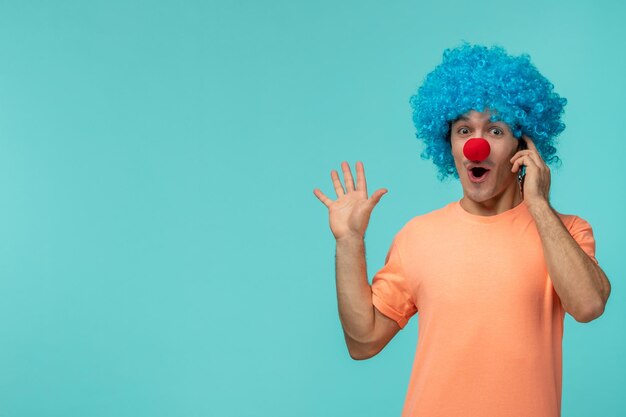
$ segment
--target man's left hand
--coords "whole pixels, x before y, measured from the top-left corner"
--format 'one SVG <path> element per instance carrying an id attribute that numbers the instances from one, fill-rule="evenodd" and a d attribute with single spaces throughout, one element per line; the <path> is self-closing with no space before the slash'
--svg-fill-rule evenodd
<path id="1" fill-rule="evenodd" d="M 550 170 L 540 155 L 534 143 L 528 136 L 524 135 L 522 138 L 527 142 L 528 149 L 519 151 L 513 156 L 510 161 L 513 165 L 511 171 L 515 173 L 519 171 L 522 165 L 526 166 L 525 176 L 522 184 L 523 196 L 524 200 L 528 206 L 538 203 L 549 203 L 550 177 Z"/>

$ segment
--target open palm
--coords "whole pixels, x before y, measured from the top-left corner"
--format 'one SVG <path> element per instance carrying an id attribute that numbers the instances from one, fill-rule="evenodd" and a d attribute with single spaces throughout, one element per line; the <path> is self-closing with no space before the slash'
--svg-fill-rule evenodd
<path id="1" fill-rule="evenodd" d="M 337 199 L 333 201 L 318 189 L 313 190 L 315 195 L 329 210 L 329 220 L 332 233 L 337 240 L 345 238 L 363 238 L 373 209 L 387 191 L 386 189 L 380 189 L 376 191 L 368 198 L 367 188 L 364 170 L 362 162 L 356 162 L 356 189 L 348 162 L 342 162 L 341 166 L 344 175 L 345 189 L 336 170 L 331 170 L 331 177 L 335 191 L 337 195 Z"/>

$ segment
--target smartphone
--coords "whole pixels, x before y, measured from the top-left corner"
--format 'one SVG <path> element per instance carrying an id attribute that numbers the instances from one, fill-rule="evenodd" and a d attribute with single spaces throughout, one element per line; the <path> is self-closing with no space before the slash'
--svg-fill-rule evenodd
<path id="1" fill-rule="evenodd" d="M 518 172 L 518 182 L 521 184 L 523 181 L 525 174 L 526 166 L 522 165 Z M 528 149 L 526 141 L 522 138 L 520 138 L 519 141 L 518 147 L 518 151 Z"/>

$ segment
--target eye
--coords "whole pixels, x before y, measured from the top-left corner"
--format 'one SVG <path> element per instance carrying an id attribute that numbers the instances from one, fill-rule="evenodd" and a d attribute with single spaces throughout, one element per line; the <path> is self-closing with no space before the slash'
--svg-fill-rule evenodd
<path id="1" fill-rule="evenodd" d="M 469 129 L 465 127 L 462 127 L 458 129 L 457 132 L 458 133 L 462 135 L 469 134 Z"/>
<path id="2" fill-rule="evenodd" d="M 504 133 L 503 129 L 502 129 L 498 127 L 493 127 L 489 130 L 495 135 L 503 135 Z"/>

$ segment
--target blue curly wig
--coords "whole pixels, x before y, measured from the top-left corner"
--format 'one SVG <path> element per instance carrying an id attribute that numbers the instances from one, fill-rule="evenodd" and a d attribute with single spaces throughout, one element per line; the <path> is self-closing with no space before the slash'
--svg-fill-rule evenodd
<path id="1" fill-rule="evenodd" d="M 413 110 L 413 122 L 417 130 L 416 137 L 424 141 L 426 146 L 421 155 L 424 159 L 432 159 L 438 169 L 441 181 L 450 175 L 459 178 L 451 152 L 450 137 L 450 125 L 460 116 L 472 110 L 482 112 L 488 109 L 491 113 L 491 120 L 504 122 L 509 126 L 514 136 L 519 139 L 523 134 L 531 137 L 545 162 L 549 164 L 559 163 L 554 144 L 556 137 L 566 128 L 561 118 L 567 100 L 553 91 L 553 85 L 535 68 L 527 54 L 516 57 L 510 56 L 502 47 L 494 46 L 490 48 L 465 43 L 454 49 L 446 49 L 443 54 L 443 61 L 427 76 L 415 95 L 411 96 L 410 103 Z"/>

